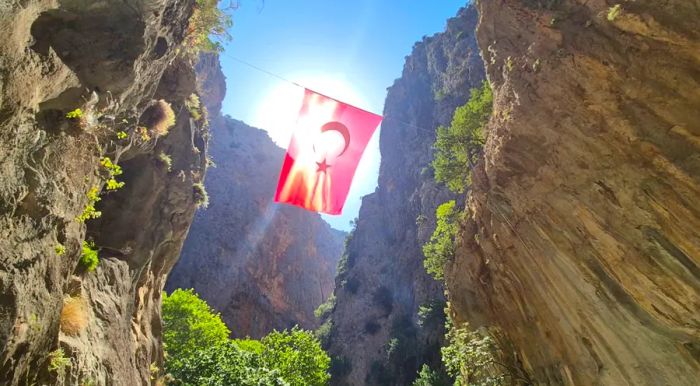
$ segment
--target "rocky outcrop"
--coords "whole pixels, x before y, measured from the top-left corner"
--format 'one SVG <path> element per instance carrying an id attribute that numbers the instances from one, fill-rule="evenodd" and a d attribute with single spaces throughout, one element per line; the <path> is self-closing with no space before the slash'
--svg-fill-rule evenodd
<path id="1" fill-rule="evenodd" d="M 468 206 L 468 218 L 457 255 L 447 279 L 454 319 L 499 330 L 503 343 L 512 346 L 515 356 L 536 384 L 567 385 L 696 385 L 700 376 L 700 210 L 700 77 L 700 9 L 697 2 L 640 0 L 615 3 L 608 1 L 479 1 L 481 15 L 478 37 L 496 99 L 483 159 L 476 171 Z"/>
<path id="2" fill-rule="evenodd" d="M 334 358 L 333 366 L 334 384 L 370 385 L 383 384 L 400 385 L 411 384 L 422 363 L 428 363 L 434 368 L 440 368 L 439 347 L 442 341 L 444 320 L 435 320 L 421 328 L 417 314 L 419 306 L 434 303 L 439 313 L 444 305 L 443 287 L 424 272 L 421 247 L 434 230 L 435 208 L 450 197 L 446 190 L 434 183 L 429 166 L 437 125 L 449 123 L 455 108 L 467 101 L 470 88 L 480 86 L 485 76 L 474 33 L 477 19 L 475 8 L 470 7 L 460 11 L 457 17 L 449 20 L 446 31 L 417 43 L 406 61 L 402 76 L 388 91 L 380 140 L 382 158 L 377 191 L 364 198 L 355 230 L 352 235 L 336 283 L 337 304 L 332 314 L 332 332 L 330 338 L 330 351 Z"/>
<path id="3" fill-rule="evenodd" d="M 209 170 L 206 186 L 209 196 L 209 208 L 196 214 L 192 229 L 185 243 L 181 258 L 168 279 L 166 290 L 171 291 L 177 288 L 192 288 L 215 309 L 221 312 L 221 316 L 230 328 L 234 336 L 260 338 L 275 329 L 289 328 L 297 324 L 306 329 L 317 327 L 314 310 L 332 294 L 337 261 L 341 254 L 345 233 L 333 229 L 317 214 L 298 208 L 274 203 L 273 198 L 284 151 L 275 145 L 264 131 L 251 127 L 227 117 L 220 117 L 212 123 L 213 137 L 211 151 L 216 167 Z"/>
<path id="4" fill-rule="evenodd" d="M 193 184 L 204 179 L 207 135 L 203 121 L 193 120 L 183 102 L 197 90 L 193 66 L 176 54 L 176 47 L 182 42 L 194 0 L 135 1 L 9 1 L 0 6 L 0 121 L 0 310 L 0 384 L 46 384 L 143 385 L 158 381 L 162 364 L 160 296 L 165 276 L 176 260 L 196 207 Z M 105 155 L 118 162 L 125 172 L 117 178 L 126 185 L 113 193 L 103 190 L 96 209 L 102 216 L 84 223 L 76 219 L 89 204 L 89 190 L 102 188 L 106 171 L 98 161 Z M 168 135 L 156 139 L 153 131 L 137 129 L 154 117 L 154 101 L 162 98 L 171 103 L 177 120 Z M 84 323 L 69 333 L 59 328 L 64 299 L 71 297 L 82 299 Z M 93 272 L 78 264 L 84 239 L 91 239 L 99 250 L 99 263 Z M 60 347 L 70 362 L 50 370 Z M 83 118 L 67 119 L 65 114 L 79 107 Z M 159 154 L 171 157 L 170 171 Z"/>

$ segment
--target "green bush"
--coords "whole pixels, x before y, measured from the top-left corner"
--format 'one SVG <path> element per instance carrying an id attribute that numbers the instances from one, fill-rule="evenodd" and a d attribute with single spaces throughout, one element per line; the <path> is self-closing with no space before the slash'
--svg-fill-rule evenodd
<path id="1" fill-rule="evenodd" d="M 262 338 L 261 342 L 264 348 L 261 354 L 262 363 L 268 367 L 279 370 L 281 378 L 293 385 L 321 386 L 326 384 L 330 377 L 328 371 L 330 359 L 320 346 L 319 341 L 309 332 L 295 327 L 290 331 L 281 332 L 275 331 Z"/>
<path id="2" fill-rule="evenodd" d="M 435 155 L 432 165 L 435 172 L 435 180 L 445 184 L 452 191 L 456 193 L 463 193 L 471 181 L 471 170 L 478 161 L 478 157 L 485 142 L 484 128 L 492 112 L 492 93 L 488 82 L 484 82 L 480 89 L 472 89 L 470 100 L 463 106 L 456 109 L 450 127 L 438 127 L 434 145 Z"/>
<path id="3" fill-rule="evenodd" d="M 325 385 L 329 378 L 328 370 L 330 359 L 312 333 L 295 327 L 291 331 L 273 332 L 259 341 L 250 339 L 240 340 L 228 340 L 230 332 L 219 316 L 192 290 L 177 289 L 171 295 L 163 294 L 163 338 L 166 350 L 165 369 L 183 385 L 201 386 L 220 385 Z"/>
<path id="4" fill-rule="evenodd" d="M 222 41 L 227 41 L 231 38 L 227 30 L 233 25 L 231 17 L 223 10 L 219 9 L 218 4 L 219 0 L 196 0 L 194 11 L 189 21 L 188 28 L 188 32 L 185 43 L 186 49 L 193 54 L 202 51 L 222 52 L 223 48 Z"/>
<path id="5" fill-rule="evenodd" d="M 91 271 L 95 270 L 99 262 L 98 251 L 93 243 L 85 241 L 83 241 L 80 259 L 80 263 L 87 271 Z"/>
<path id="6" fill-rule="evenodd" d="M 466 323 L 456 326 L 448 321 L 446 326 L 447 330 L 445 337 L 447 345 L 441 349 L 442 359 L 444 365 L 450 375 L 456 378 L 455 386 L 489 386 L 510 385 L 511 376 L 503 365 L 497 361 L 497 350 L 494 342 L 489 333 L 471 330 Z"/>
<path id="7" fill-rule="evenodd" d="M 228 341 L 224 343 L 207 347 L 203 347 L 181 361 L 177 367 L 169 369 L 172 376 L 184 385 L 193 386 L 228 385 L 255 385 L 276 386 L 289 385 L 281 378 L 279 370 L 269 368 L 264 366 L 259 355 L 243 349 L 233 341 Z"/>
<path id="8" fill-rule="evenodd" d="M 418 374 L 418 378 L 413 382 L 413 386 L 451 386 L 454 384 L 448 375 L 441 371 L 433 371 L 428 365 L 424 364 Z"/>
<path id="9" fill-rule="evenodd" d="M 209 197 L 207 192 L 203 183 L 193 183 L 193 195 L 196 208 L 207 208 L 209 204 Z"/>
<path id="10" fill-rule="evenodd" d="M 419 325 L 422 327 L 430 327 L 434 326 L 438 323 L 443 324 L 445 321 L 445 313 L 444 309 L 446 305 L 445 301 L 437 300 L 433 300 L 419 306 L 418 314 L 419 320 Z"/>
<path id="11" fill-rule="evenodd" d="M 426 270 L 434 279 L 440 281 L 444 279 L 444 268 L 446 264 L 454 258 L 455 249 L 454 244 L 458 228 L 457 218 L 458 212 L 455 208 L 456 204 L 454 199 L 440 205 L 436 211 L 436 228 L 431 237 L 430 241 L 423 245 L 423 253 L 425 257 L 423 263 Z"/>
<path id="12" fill-rule="evenodd" d="M 67 367 L 71 365 L 70 358 L 66 357 L 64 352 L 62 348 L 59 348 L 49 353 L 49 371 L 54 372 L 62 376 L 65 374 Z"/>
<path id="13" fill-rule="evenodd" d="M 335 305 L 336 299 L 334 294 L 331 294 L 325 302 L 318 306 L 314 313 L 317 319 L 324 320 L 331 314 L 333 309 Z"/>
<path id="14" fill-rule="evenodd" d="M 162 303 L 163 333 L 163 339 L 169 358 L 173 360 L 170 363 L 166 362 L 166 368 L 170 371 L 173 363 L 187 358 L 195 353 L 199 349 L 218 345 L 228 342 L 230 331 L 221 318 L 219 314 L 212 310 L 204 300 L 200 299 L 193 289 L 177 289 L 169 295 L 163 293 Z"/>

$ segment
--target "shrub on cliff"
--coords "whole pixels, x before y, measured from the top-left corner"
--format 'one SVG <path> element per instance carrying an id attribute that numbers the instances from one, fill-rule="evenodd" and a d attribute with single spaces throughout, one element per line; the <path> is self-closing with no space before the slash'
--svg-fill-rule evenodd
<path id="1" fill-rule="evenodd" d="M 228 30 L 233 24 L 231 17 L 223 10 L 218 7 L 219 0 L 196 0 L 195 7 L 188 25 L 188 31 L 185 43 L 187 50 L 193 53 L 201 51 L 210 51 L 219 52 L 223 50 L 222 41 L 230 40 L 230 36 Z M 229 9 L 236 7 L 230 6 Z"/>
<path id="2" fill-rule="evenodd" d="M 455 248 L 454 244 L 456 235 L 458 230 L 457 217 L 458 212 L 455 208 L 455 201 L 451 200 L 440 205 L 436 211 L 436 228 L 431 237 L 430 241 L 423 245 L 422 249 L 425 257 L 423 264 L 426 270 L 434 279 L 439 281 L 444 279 L 444 268 L 446 264 L 454 258 Z"/>
<path id="3" fill-rule="evenodd" d="M 456 193 L 463 193 L 471 181 L 471 170 L 475 165 L 485 141 L 484 128 L 492 112 L 492 92 L 488 82 L 484 82 L 481 88 L 471 90 L 471 96 L 467 104 L 456 109 L 450 127 L 438 127 L 434 145 L 435 155 L 432 165 L 435 172 L 435 180 L 444 184 L 452 191 Z"/>

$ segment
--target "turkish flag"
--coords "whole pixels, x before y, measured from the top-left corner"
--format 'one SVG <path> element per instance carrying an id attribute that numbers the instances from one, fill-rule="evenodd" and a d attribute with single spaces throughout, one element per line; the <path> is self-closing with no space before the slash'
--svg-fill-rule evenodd
<path id="1" fill-rule="evenodd" d="M 306 88 L 302 106 L 299 112 L 295 130 L 292 136 L 282 167 L 274 201 L 298 206 L 309 210 L 331 214 L 341 214 L 359 161 L 372 135 L 381 121 L 382 117 L 307 89 Z"/>

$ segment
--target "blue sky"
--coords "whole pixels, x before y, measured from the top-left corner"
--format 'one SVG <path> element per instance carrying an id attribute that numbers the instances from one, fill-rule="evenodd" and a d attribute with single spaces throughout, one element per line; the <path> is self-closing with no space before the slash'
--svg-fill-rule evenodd
<path id="1" fill-rule="evenodd" d="M 293 102 L 302 90 L 275 77 L 251 68 L 237 60 L 252 64 L 284 78 L 373 112 L 382 113 L 386 90 L 401 74 L 405 58 L 411 51 L 412 46 L 423 37 L 443 30 L 447 19 L 455 15 L 458 9 L 466 4 L 466 0 L 413 1 L 407 0 L 367 0 L 345 1 L 315 0 L 240 0 L 238 9 L 233 13 L 234 25 L 230 32 L 233 37 L 221 58 L 223 71 L 227 78 L 227 94 L 223 106 L 223 113 L 265 130 L 282 147 L 286 147 L 298 106 Z M 358 215 L 361 197 L 375 190 L 380 160 L 378 142 L 380 128 L 373 137 L 358 169 L 342 216 L 323 216 L 336 229 L 350 230 L 349 222 Z M 271 200 L 275 192 L 270 192 Z"/>

